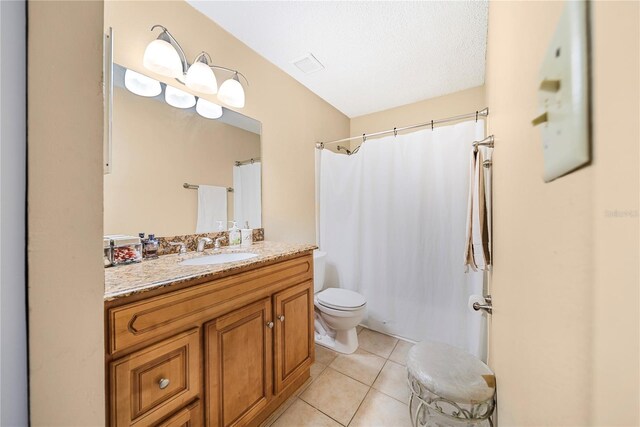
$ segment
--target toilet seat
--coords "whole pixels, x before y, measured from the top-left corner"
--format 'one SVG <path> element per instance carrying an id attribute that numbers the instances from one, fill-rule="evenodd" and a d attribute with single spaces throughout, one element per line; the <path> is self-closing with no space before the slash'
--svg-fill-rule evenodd
<path id="1" fill-rule="evenodd" d="M 366 304 L 366 299 L 360 294 L 356 292 L 339 288 L 329 288 L 316 294 L 316 301 L 322 306 L 336 310 L 347 311 L 353 311 L 358 310 Z"/>

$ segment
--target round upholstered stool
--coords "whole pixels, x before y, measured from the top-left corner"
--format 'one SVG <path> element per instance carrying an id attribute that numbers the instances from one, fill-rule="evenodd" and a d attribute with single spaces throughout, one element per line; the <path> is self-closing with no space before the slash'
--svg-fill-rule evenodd
<path id="1" fill-rule="evenodd" d="M 455 347 L 435 342 L 422 342 L 414 346 L 409 352 L 407 359 L 408 381 L 411 393 L 409 408 L 413 427 L 478 426 L 493 426 L 491 418 L 495 405 L 495 376 L 491 369 L 477 358 Z"/>

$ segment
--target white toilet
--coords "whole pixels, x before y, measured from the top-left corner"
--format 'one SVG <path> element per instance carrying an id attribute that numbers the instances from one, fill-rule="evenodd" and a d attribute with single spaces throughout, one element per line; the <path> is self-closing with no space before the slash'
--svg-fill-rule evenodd
<path id="1" fill-rule="evenodd" d="M 363 318 L 366 310 L 366 299 L 357 292 L 338 288 L 330 288 L 323 290 L 324 286 L 326 259 L 326 253 L 316 250 L 314 254 L 314 290 L 315 294 L 314 303 L 316 308 L 315 337 L 316 343 L 341 353 L 352 354 L 358 347 L 358 339 L 356 327 Z"/>

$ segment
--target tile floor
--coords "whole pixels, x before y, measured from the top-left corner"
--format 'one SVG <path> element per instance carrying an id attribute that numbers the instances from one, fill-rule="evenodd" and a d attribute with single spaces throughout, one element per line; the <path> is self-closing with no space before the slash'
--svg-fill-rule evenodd
<path id="1" fill-rule="evenodd" d="M 406 380 L 405 356 L 413 344 L 358 326 L 359 348 L 354 354 L 348 355 L 339 354 L 320 346 L 316 346 L 316 361 L 311 368 L 311 378 L 289 399 L 263 423 L 263 427 L 301 427 L 308 426 L 331 427 L 349 426 L 374 427 L 411 427 L 408 411 L 408 392 Z"/>

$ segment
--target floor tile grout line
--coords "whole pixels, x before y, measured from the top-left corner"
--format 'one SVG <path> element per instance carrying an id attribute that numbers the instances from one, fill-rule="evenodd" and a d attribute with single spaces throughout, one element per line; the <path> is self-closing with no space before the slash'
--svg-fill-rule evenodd
<path id="1" fill-rule="evenodd" d="M 340 425 L 340 426 L 345 427 L 346 427 L 346 425 L 337 420 L 330 415 L 326 413 L 319 408 L 316 407 L 312 404 L 299 397 L 298 397 L 300 400 L 314 409 L 326 416 Z"/>
<path id="2" fill-rule="evenodd" d="M 350 375 L 342 372 L 334 368 L 331 368 L 332 370 L 349 378 L 367 387 L 372 387 L 373 383 L 370 385 L 369 385 L 358 379 L 353 377 Z M 376 380 L 378 376 L 382 369 L 381 367 L 381 369 L 376 376 Z M 330 368 L 330 366 L 327 366 L 327 368 Z M 374 381 L 375 383 L 375 378 Z"/>
<path id="3" fill-rule="evenodd" d="M 341 423 L 341 422 L 334 418 L 333 417 L 311 403 L 302 398 L 303 397 L 298 396 L 298 400 L 299 399 L 306 404 L 310 406 L 324 415 L 328 417 L 337 423 L 341 426 L 346 427 L 346 425 Z"/>
<path id="4" fill-rule="evenodd" d="M 353 421 L 365 400 L 366 400 L 372 389 L 372 387 L 369 387 L 369 389 L 362 400 L 358 406 L 358 407 L 350 419 L 346 426 L 348 427 Z"/>
<path id="5" fill-rule="evenodd" d="M 403 367 L 406 371 L 406 366 L 400 364 L 388 358 L 383 366 L 383 367 L 374 381 L 371 386 L 371 388 L 403 404 L 404 405 L 408 406 L 408 403 L 403 402 L 387 393 L 374 387 L 375 383 L 387 364 L 389 362 L 397 364 Z"/>
<path id="6" fill-rule="evenodd" d="M 382 369 L 379 371 L 371 386 L 372 389 L 373 387 L 373 386 L 377 380 L 384 369 L 384 367 L 388 361 L 388 358 L 383 365 Z"/>
<path id="7" fill-rule="evenodd" d="M 335 421 L 339 424 L 344 427 L 348 426 L 364 401 L 371 390 L 372 386 L 370 386 L 360 381 L 332 368 L 331 369 L 339 374 L 345 375 L 347 377 L 363 385 L 368 388 L 363 399 L 359 404 L 358 407 L 352 416 L 347 424 L 343 424 L 338 421 L 315 406 L 301 397 L 302 393 L 298 396 L 298 398 L 312 407 L 326 415 L 330 418 Z M 323 372 L 331 368 L 328 365 Z M 310 386 L 304 391 L 308 390 L 308 389 L 315 380 L 308 385 Z M 320 377 L 320 374 L 316 379 Z"/>
<path id="8" fill-rule="evenodd" d="M 352 376 L 347 373 L 342 372 L 338 370 L 334 367 L 333 370 L 346 376 L 365 385 L 365 386 L 372 387 L 373 384 L 377 378 L 377 377 L 382 370 L 388 359 L 384 359 L 383 357 L 367 351 L 362 349 L 359 349 L 362 351 L 385 360 L 382 366 L 378 372 L 371 385 L 367 384 L 360 380 Z M 338 358 L 336 357 L 329 366 L 328 364 L 327 367 L 331 367 L 330 365 Z M 354 354 L 356 353 L 351 353 Z"/>
<path id="9" fill-rule="evenodd" d="M 284 413 L 296 402 L 296 400 L 300 399 L 299 396 L 295 396 L 295 398 L 277 417 L 267 426 L 264 427 L 269 427 L 277 422 L 277 420 L 281 418 Z M 286 400 L 285 402 L 282 403 L 286 403 Z"/>

